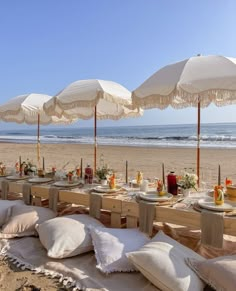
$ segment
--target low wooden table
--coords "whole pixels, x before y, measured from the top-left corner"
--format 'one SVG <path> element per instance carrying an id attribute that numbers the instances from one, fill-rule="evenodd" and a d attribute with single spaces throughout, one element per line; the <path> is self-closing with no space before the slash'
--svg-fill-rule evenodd
<path id="1" fill-rule="evenodd" d="M 131 228 L 133 227 L 137 227 L 139 216 L 139 206 L 135 199 L 132 199 L 128 196 L 123 194 L 115 195 L 102 195 L 102 209 L 110 211 L 111 215 L 111 227 L 121 228 L 121 218 L 126 216 L 127 227 Z M 163 206 L 157 205 L 155 213 L 155 222 L 162 222 L 174 224 L 192 228 L 193 229 L 200 229 L 200 222 L 201 214 L 191 208 L 186 209 L 175 209 L 170 206 Z M 59 190 L 59 202 L 66 202 L 89 207 L 90 199 L 89 188 L 87 185 L 85 188 L 63 189 Z M 49 199 L 49 189 L 51 185 L 44 185 L 39 184 L 35 185 L 32 185 L 31 194 L 35 200 Z M 236 236 L 236 216 L 230 217 L 224 216 L 224 233 L 230 235 Z M 14 192 L 22 192 L 22 188 L 24 181 L 16 182 L 9 181 L 9 191 Z"/>

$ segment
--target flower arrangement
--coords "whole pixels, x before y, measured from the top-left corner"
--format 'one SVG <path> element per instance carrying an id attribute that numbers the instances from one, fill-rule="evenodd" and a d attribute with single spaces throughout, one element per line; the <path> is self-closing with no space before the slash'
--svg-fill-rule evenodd
<path id="1" fill-rule="evenodd" d="M 178 184 L 181 188 L 186 189 L 190 189 L 192 188 L 196 190 L 196 187 L 198 178 L 196 174 L 185 172 L 179 179 Z"/>
<path id="2" fill-rule="evenodd" d="M 96 176 L 101 180 L 105 180 L 110 176 L 113 174 L 113 170 L 107 167 L 109 166 L 106 165 L 104 166 L 103 166 L 97 169 L 95 173 Z"/>
<path id="3" fill-rule="evenodd" d="M 37 169 L 37 168 L 28 158 L 27 160 L 22 162 L 20 166 L 20 167 L 24 172 L 25 175 L 29 175 L 31 173 L 36 173 Z"/>

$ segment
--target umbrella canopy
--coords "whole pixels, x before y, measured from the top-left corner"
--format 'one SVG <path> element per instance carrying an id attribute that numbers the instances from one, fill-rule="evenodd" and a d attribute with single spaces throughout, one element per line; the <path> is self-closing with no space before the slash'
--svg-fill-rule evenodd
<path id="1" fill-rule="evenodd" d="M 62 124 L 71 123 L 73 120 L 63 117 L 59 118 L 55 116 L 51 116 L 47 115 L 43 109 L 43 104 L 53 97 L 48 95 L 42 94 L 37 94 L 31 93 L 33 94 L 27 94 L 18 96 L 9 100 L 9 101 L 2 105 L 0 105 L 0 119 L 7 122 L 15 122 L 21 124 L 21 123 L 32 124 L 38 124 L 37 135 L 37 158 L 40 165 L 40 133 L 39 135 L 40 128 L 40 124 L 46 125 L 49 124 Z"/>
<path id="2" fill-rule="evenodd" d="M 94 140 L 95 138 L 94 146 L 94 170 L 96 170 L 96 149 L 97 145 L 96 136 L 96 119 L 111 119 L 115 120 L 126 117 L 137 117 L 142 115 L 142 110 L 138 108 L 139 109 L 132 110 L 132 105 L 131 92 L 121 85 L 115 82 L 95 79 L 89 80 L 80 80 L 72 83 L 47 102 L 44 105 L 44 109 L 47 114 L 53 115 L 59 117 L 64 116 L 68 118 L 72 118 L 89 119 L 94 117 L 95 124 L 94 125 Z"/>
<path id="3" fill-rule="evenodd" d="M 132 93 L 132 99 L 134 108 L 140 106 L 143 108 L 155 108 L 164 109 L 170 106 L 177 109 L 192 106 L 198 107 L 198 127 L 197 134 L 198 138 L 197 153 L 197 174 L 199 178 L 200 158 L 199 148 L 200 136 L 200 107 L 206 107 L 212 103 L 218 106 L 228 105 L 235 103 L 236 97 L 236 58 L 232 58 L 221 56 L 215 56 L 197 56 L 163 67 L 155 73 L 136 89 Z"/>
<path id="4" fill-rule="evenodd" d="M 97 119 L 111 119 L 116 120 L 125 117 L 133 117 L 140 116 L 140 110 L 132 110 L 132 105 L 131 92 L 120 84 L 110 81 L 92 79 L 90 80 L 80 80 L 72 83 L 44 104 L 44 109 L 47 114 L 54 115 L 58 117 L 64 116 L 69 118 L 74 117 L 85 119 L 89 119 L 94 117 L 95 105 L 97 112 Z"/>

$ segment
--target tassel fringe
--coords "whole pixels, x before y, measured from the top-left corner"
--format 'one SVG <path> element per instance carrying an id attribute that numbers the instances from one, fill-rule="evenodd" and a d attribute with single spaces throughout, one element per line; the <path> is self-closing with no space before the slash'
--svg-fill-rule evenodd
<path id="1" fill-rule="evenodd" d="M 63 286 L 67 288 L 72 288 L 73 286 L 73 291 L 85 290 L 85 287 L 81 285 L 78 281 L 74 280 L 70 277 L 67 277 L 57 272 L 41 268 L 36 267 L 23 261 L 17 257 L 11 254 L 5 252 L 7 251 L 1 250 L 0 255 L 2 258 L 6 258 L 15 265 L 22 270 L 26 270 L 27 269 L 31 271 L 36 274 L 43 274 L 50 278 L 53 278 L 58 279 L 59 282 L 63 284 Z"/>

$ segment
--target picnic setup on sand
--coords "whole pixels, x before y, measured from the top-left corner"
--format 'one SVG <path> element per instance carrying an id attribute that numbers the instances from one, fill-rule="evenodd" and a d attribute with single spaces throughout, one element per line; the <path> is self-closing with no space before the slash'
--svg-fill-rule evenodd
<path id="1" fill-rule="evenodd" d="M 12 261 L 17 267 L 58 279 L 70 290 L 146 291 L 163 290 L 193 291 L 208 290 L 235 290 L 236 282 L 236 182 L 222 174 L 222 164 L 217 164 L 217 178 L 210 188 L 201 187 L 200 146 L 200 110 L 212 103 L 218 106 L 234 104 L 236 99 L 236 59 L 219 56 L 196 56 L 165 67 L 158 71 L 131 93 L 118 83 L 102 80 L 80 80 L 70 84 L 53 97 L 44 94 L 45 102 L 39 102 L 39 94 L 19 95 L 0 107 L 0 121 L 37 124 L 37 145 L 36 162 L 28 158 L 26 152 L 17 154 L 17 162 L 10 166 L 5 164 L 3 160 L 0 164 L 0 185 L 1 189 L 0 210 L 0 253 L 1 257 Z M 125 160 L 123 174 L 115 170 L 115 161 L 109 161 L 110 167 L 100 157 L 100 164 L 97 163 L 97 119 L 118 119 L 128 117 L 140 117 L 144 109 L 153 108 L 165 109 L 169 106 L 178 109 L 192 106 L 197 108 L 197 157 L 196 166 L 191 172 L 185 169 L 185 160 L 181 172 L 165 169 L 165 156 L 161 157 L 163 162 L 158 164 L 161 174 L 159 178 L 153 177 L 149 178 L 140 168 L 135 169 L 135 177 L 129 174 L 129 161 Z M 68 161 L 64 166 L 48 168 L 45 156 L 41 157 L 40 136 L 40 124 L 60 123 L 69 124 L 76 120 L 94 118 L 94 136 L 93 165 L 86 160 L 81 152 L 76 166 L 71 167 Z M 134 158 L 141 161 L 142 157 Z M 171 165 L 174 169 L 174 160 Z"/>
<path id="2" fill-rule="evenodd" d="M 197 188 L 197 175 L 185 172 L 178 176 L 174 172 L 166 173 L 162 163 L 162 178 L 151 181 L 144 179 L 144 173 L 137 171 L 136 179 L 123 181 L 117 178 L 115 173 L 105 165 L 99 167 L 95 173 L 89 165 L 84 169 L 79 167 L 73 171 L 55 170 L 47 172 L 45 168 L 38 170 L 36 166 L 31 166 L 34 172 L 24 171 L 27 163 L 20 158 L 10 174 L 1 163 L 1 179 L 0 221 L 1 225 L 0 240 L 1 256 L 9 258 L 20 268 L 27 268 L 35 272 L 59 278 L 67 288 L 72 287 L 77 290 L 203 290 L 207 284 L 218 290 L 234 290 L 235 283 L 236 257 L 235 251 L 236 239 L 236 187 L 228 178 L 221 184 L 221 175 L 219 166 L 218 183 L 213 189 L 203 191 Z"/>

